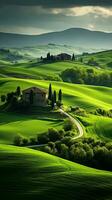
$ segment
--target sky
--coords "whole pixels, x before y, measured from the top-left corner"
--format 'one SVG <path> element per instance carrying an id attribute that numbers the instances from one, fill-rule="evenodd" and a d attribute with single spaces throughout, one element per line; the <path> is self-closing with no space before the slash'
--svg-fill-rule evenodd
<path id="1" fill-rule="evenodd" d="M 112 32 L 112 0 L 0 0 L 0 32 L 15 33 L 23 34 L 36 35 L 49 32 L 65 30 L 66 29 L 78 27 L 92 30 L 108 32 Z"/>

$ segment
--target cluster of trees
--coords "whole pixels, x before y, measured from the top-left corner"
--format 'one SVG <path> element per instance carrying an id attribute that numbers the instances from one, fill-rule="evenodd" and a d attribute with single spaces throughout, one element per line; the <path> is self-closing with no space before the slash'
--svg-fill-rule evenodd
<path id="1" fill-rule="evenodd" d="M 80 116 L 86 116 L 87 114 L 86 110 L 83 109 L 78 106 L 72 107 L 74 106 L 69 107 L 72 109 L 70 111 L 74 114 Z"/>
<path id="2" fill-rule="evenodd" d="M 95 115 L 99 115 L 112 118 L 112 110 L 106 110 L 100 108 L 96 109 L 96 111 L 94 113 Z"/>
<path id="3" fill-rule="evenodd" d="M 64 56 L 63 52 L 61 57 L 61 54 L 59 57 L 55 55 L 51 55 L 50 52 L 48 53 L 47 54 L 46 58 L 43 58 L 41 55 L 41 61 L 43 61 L 47 62 L 45 61 L 50 62 L 54 62 L 59 60 L 63 60 L 62 61 L 67 59 L 64 59 L 64 58 L 63 54 Z M 74 52 L 69 60 L 75 61 L 76 59 Z"/>
<path id="4" fill-rule="evenodd" d="M 48 102 L 51 106 L 53 110 L 57 105 L 57 107 L 61 107 L 62 105 L 62 100 L 63 96 L 61 88 L 58 93 L 58 97 L 57 98 L 57 94 L 55 90 L 53 91 L 51 83 L 49 86 L 48 95 L 48 101 L 50 102 Z"/>
<path id="5" fill-rule="evenodd" d="M 4 107 L 2 108 L 6 110 L 10 111 L 8 110 L 15 111 L 22 111 L 20 112 L 28 111 L 29 107 L 29 104 L 23 100 L 22 96 L 22 92 L 20 86 L 18 86 L 14 92 L 7 93 L 6 95 L 1 95 L 1 102 L 2 102 L 5 104 L 1 107 Z M 30 98 L 30 102 L 31 104 L 33 100 L 33 96 L 32 91 L 29 98 Z"/>
<path id="6" fill-rule="evenodd" d="M 96 62 L 94 58 L 91 58 L 89 59 L 87 64 L 91 66 L 99 66 L 99 63 L 97 61 Z"/>
<path id="7" fill-rule="evenodd" d="M 97 70 L 90 68 L 84 69 L 80 68 L 82 69 L 76 68 L 70 68 L 72 69 L 67 69 L 61 73 L 61 77 L 63 81 L 68 82 L 70 82 L 80 84 L 96 85 L 107 86 L 112 86 L 112 72 L 101 72 Z"/>
<path id="8" fill-rule="evenodd" d="M 14 139 L 14 145 L 19 146 L 37 145 L 42 144 L 47 144 L 49 142 L 54 142 L 59 141 L 67 137 L 67 138 L 70 137 L 70 138 L 74 136 L 74 134 L 77 134 L 77 130 L 76 130 L 72 121 L 68 119 L 67 118 L 64 122 L 63 129 L 59 130 L 52 128 L 48 129 L 48 131 L 47 132 L 40 135 L 37 135 L 37 137 L 32 137 L 34 138 L 31 137 L 30 139 L 26 138 L 21 135 L 17 135 Z"/>
<path id="9" fill-rule="evenodd" d="M 53 142 L 51 141 L 45 146 L 43 147 L 43 151 L 47 152 L 48 153 L 53 154 L 58 156 L 72 161 L 75 162 L 99 169 L 112 170 L 112 143 L 108 143 L 100 141 L 95 141 L 95 140 L 91 138 L 87 138 L 81 139 L 77 141 L 72 140 L 70 137 L 66 137 L 60 141 Z"/>
<path id="10" fill-rule="evenodd" d="M 15 106 L 20 99 L 21 97 L 21 88 L 19 86 L 15 89 L 17 90 L 14 92 L 7 93 L 6 95 L 1 95 L 1 102 Z"/>

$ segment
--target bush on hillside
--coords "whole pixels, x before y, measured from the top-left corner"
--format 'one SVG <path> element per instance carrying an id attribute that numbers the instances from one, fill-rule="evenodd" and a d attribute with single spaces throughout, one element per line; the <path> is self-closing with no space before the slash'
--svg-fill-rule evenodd
<path id="1" fill-rule="evenodd" d="M 14 141 L 14 145 L 19 146 L 21 146 L 23 143 L 23 136 L 19 135 L 17 135 L 16 137 L 15 135 Z"/>
<path id="2" fill-rule="evenodd" d="M 67 118 L 64 122 L 64 127 L 63 127 L 65 131 L 70 131 L 74 128 L 74 124 L 72 120 L 68 119 Z"/>

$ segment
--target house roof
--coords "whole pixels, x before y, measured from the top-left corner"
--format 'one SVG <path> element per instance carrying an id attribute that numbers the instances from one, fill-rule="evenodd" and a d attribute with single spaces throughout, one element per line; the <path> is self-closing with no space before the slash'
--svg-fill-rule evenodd
<path id="1" fill-rule="evenodd" d="M 57 55 L 58 56 L 66 56 L 70 57 L 72 56 L 66 53 L 62 53 Z"/>
<path id="2" fill-rule="evenodd" d="M 24 90 L 23 89 L 23 93 L 30 93 L 31 89 L 34 93 L 43 94 L 47 94 L 47 91 L 44 89 L 35 87 L 31 87 L 29 88 L 28 88 Z"/>

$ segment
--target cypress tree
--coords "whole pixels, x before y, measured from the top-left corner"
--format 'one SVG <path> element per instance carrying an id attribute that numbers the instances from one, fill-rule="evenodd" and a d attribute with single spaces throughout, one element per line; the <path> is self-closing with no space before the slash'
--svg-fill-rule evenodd
<path id="1" fill-rule="evenodd" d="M 54 103 L 56 103 L 57 99 L 56 95 L 56 91 L 54 91 Z"/>
<path id="2" fill-rule="evenodd" d="M 55 104 L 54 99 L 54 95 L 52 95 L 51 106 L 53 110 L 54 108 L 54 102 Z"/>
<path id="3" fill-rule="evenodd" d="M 62 90 L 60 88 L 58 96 L 58 101 L 62 102 Z"/>
<path id="4" fill-rule="evenodd" d="M 75 55 L 73 53 L 72 57 L 72 61 L 76 60 L 75 59 Z"/>
<path id="5" fill-rule="evenodd" d="M 19 85 L 16 90 L 16 95 L 19 97 L 21 94 L 21 89 Z"/>
<path id="6" fill-rule="evenodd" d="M 52 101 L 52 85 L 50 83 L 49 87 L 48 98 L 50 101 Z"/>
<path id="7" fill-rule="evenodd" d="M 48 53 L 47 56 L 47 60 L 50 61 L 51 57 L 50 53 Z"/>

